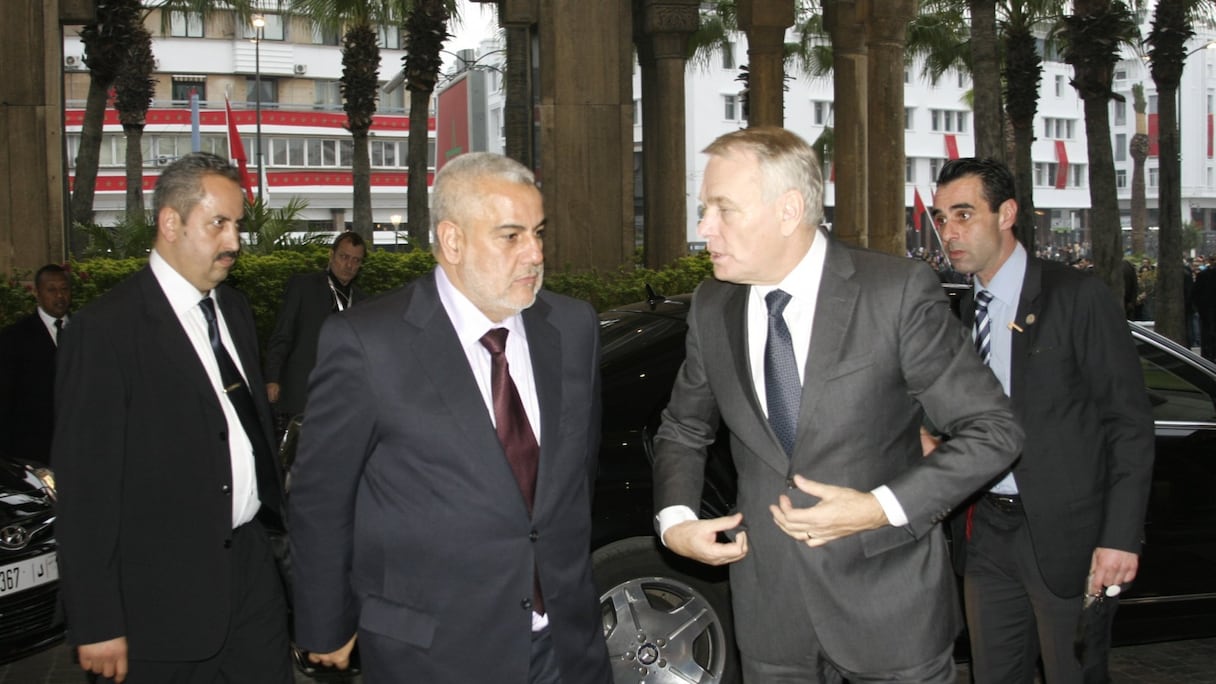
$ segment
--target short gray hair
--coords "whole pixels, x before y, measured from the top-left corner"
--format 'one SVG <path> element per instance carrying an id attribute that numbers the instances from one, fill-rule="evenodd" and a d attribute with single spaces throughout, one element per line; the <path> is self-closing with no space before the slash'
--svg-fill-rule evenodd
<path id="1" fill-rule="evenodd" d="M 799 136 L 783 128 L 774 126 L 756 126 L 721 135 L 702 151 L 707 155 L 721 156 L 737 151 L 750 152 L 758 158 L 766 186 L 763 191 L 766 200 L 775 199 L 777 195 L 788 190 L 796 190 L 802 194 L 806 205 L 805 223 L 814 228 L 823 222 L 823 178 L 818 157 L 811 146 Z"/>
<path id="2" fill-rule="evenodd" d="M 527 167 L 515 160 L 499 154 L 486 152 L 473 152 L 458 156 L 445 164 L 435 177 L 430 206 L 430 226 L 434 231 L 440 222 L 450 220 L 459 223 L 471 202 L 480 202 L 483 198 L 475 194 L 470 187 L 475 181 L 487 178 L 497 179 L 512 183 L 535 186 L 535 177 Z"/>

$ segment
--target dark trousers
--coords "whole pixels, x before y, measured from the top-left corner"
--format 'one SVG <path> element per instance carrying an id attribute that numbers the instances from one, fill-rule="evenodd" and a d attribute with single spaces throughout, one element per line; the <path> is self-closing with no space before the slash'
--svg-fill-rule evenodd
<path id="1" fill-rule="evenodd" d="M 219 653 L 206 660 L 194 662 L 174 662 L 131 660 L 127 684 L 290 684 L 293 680 L 291 668 L 287 627 L 287 609 L 282 584 L 264 529 L 259 522 L 255 521 L 234 530 L 232 547 L 230 617 L 228 634 Z M 173 606 L 165 606 L 166 611 L 174 610 Z M 112 681 L 98 677 L 98 681 Z"/>
<path id="2" fill-rule="evenodd" d="M 561 684 L 561 679 L 554 647 L 552 642 L 550 626 L 533 633 L 529 674 L 529 684 Z"/>
<path id="3" fill-rule="evenodd" d="M 802 662 L 790 663 L 769 663 L 743 656 L 740 663 L 745 684 L 841 684 L 845 682 L 852 684 L 882 683 L 887 684 L 956 684 L 957 678 L 953 657 L 953 645 L 925 662 L 903 670 L 854 672 L 840 668 L 828 660 L 816 642 L 808 648 L 808 653 Z"/>
<path id="4" fill-rule="evenodd" d="M 970 637 L 973 678 L 977 684 L 1029 684 L 1034 681 L 1036 662 L 1041 656 L 1046 684 L 1080 684 L 1087 680 L 1076 646 L 1083 596 L 1059 597 L 1046 586 L 1036 560 L 1024 512 L 1019 505 L 998 505 L 982 496 L 975 508 L 971 537 L 968 541 L 964 582 L 965 610 Z M 1109 619 L 1104 616 L 1105 624 L 1091 625 L 1093 633 L 1105 633 L 1106 639 L 1094 639 L 1086 648 L 1086 662 L 1103 671 L 1109 654 Z"/>

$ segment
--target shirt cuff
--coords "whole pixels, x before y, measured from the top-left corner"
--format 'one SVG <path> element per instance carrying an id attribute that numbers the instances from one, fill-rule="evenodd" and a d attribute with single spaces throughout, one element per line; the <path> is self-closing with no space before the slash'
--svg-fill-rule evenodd
<path id="1" fill-rule="evenodd" d="M 904 510 L 892 491 L 885 485 L 883 485 L 871 490 L 871 494 L 875 496 L 883 510 L 888 520 L 889 524 L 895 527 L 902 527 L 908 525 L 908 519 Z"/>
<path id="2" fill-rule="evenodd" d="M 697 515 L 690 507 L 682 505 L 675 505 L 666 507 L 659 511 L 655 518 L 656 529 L 658 533 L 660 540 L 666 547 L 666 544 L 663 538 L 667 530 L 678 524 L 689 521 L 694 521 L 698 519 Z"/>

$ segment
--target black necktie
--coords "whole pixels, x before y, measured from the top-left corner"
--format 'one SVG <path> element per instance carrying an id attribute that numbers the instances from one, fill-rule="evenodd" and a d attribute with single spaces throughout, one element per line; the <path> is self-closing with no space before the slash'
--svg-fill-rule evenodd
<path id="1" fill-rule="evenodd" d="M 480 338 L 480 343 L 491 353 L 492 367 L 491 380 L 492 400 L 497 434 L 530 513 L 533 506 L 539 459 L 539 447 L 516 387 L 510 375 L 505 350 L 505 345 L 509 330 L 505 328 L 493 328 Z M 544 614 L 543 596 L 534 570 L 533 609 L 540 614 Z"/>
<path id="2" fill-rule="evenodd" d="M 976 293 L 975 332 L 974 341 L 976 349 L 982 360 L 986 365 L 990 363 L 991 353 L 991 322 L 989 314 L 989 305 L 993 299 L 993 295 L 988 290 L 981 290 Z"/>
<path id="3" fill-rule="evenodd" d="M 764 358 L 764 371 L 768 417 L 769 422 L 787 454 L 792 455 L 797 431 L 797 424 L 802 386 L 794 354 L 791 336 L 783 317 L 784 310 L 792 295 L 778 288 L 765 296 L 768 307 L 768 328 Z"/>
<path id="4" fill-rule="evenodd" d="M 200 307 L 208 325 L 209 341 L 218 364 L 225 393 L 231 401 L 252 447 L 259 494 L 262 505 L 259 514 L 268 526 L 279 528 L 282 524 L 279 512 L 278 489 L 273 484 L 275 477 L 271 450 L 266 440 L 253 398 L 244 379 L 222 341 L 219 330 L 213 300 L 208 296 L 200 302 Z"/>
<path id="5" fill-rule="evenodd" d="M 63 318 L 57 318 L 54 322 L 55 333 L 54 337 L 54 341 L 57 347 L 58 342 L 58 338 L 63 329 L 64 323 Z"/>

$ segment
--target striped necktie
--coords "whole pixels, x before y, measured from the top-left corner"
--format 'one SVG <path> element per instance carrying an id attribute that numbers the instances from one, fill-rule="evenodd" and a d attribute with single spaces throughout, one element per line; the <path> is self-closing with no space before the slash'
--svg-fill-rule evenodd
<path id="1" fill-rule="evenodd" d="M 989 364 L 991 356 L 991 319 L 989 313 L 989 305 L 993 299 L 993 295 L 988 290 L 981 290 L 976 293 L 975 330 L 974 339 L 976 350 L 985 364 Z"/>

